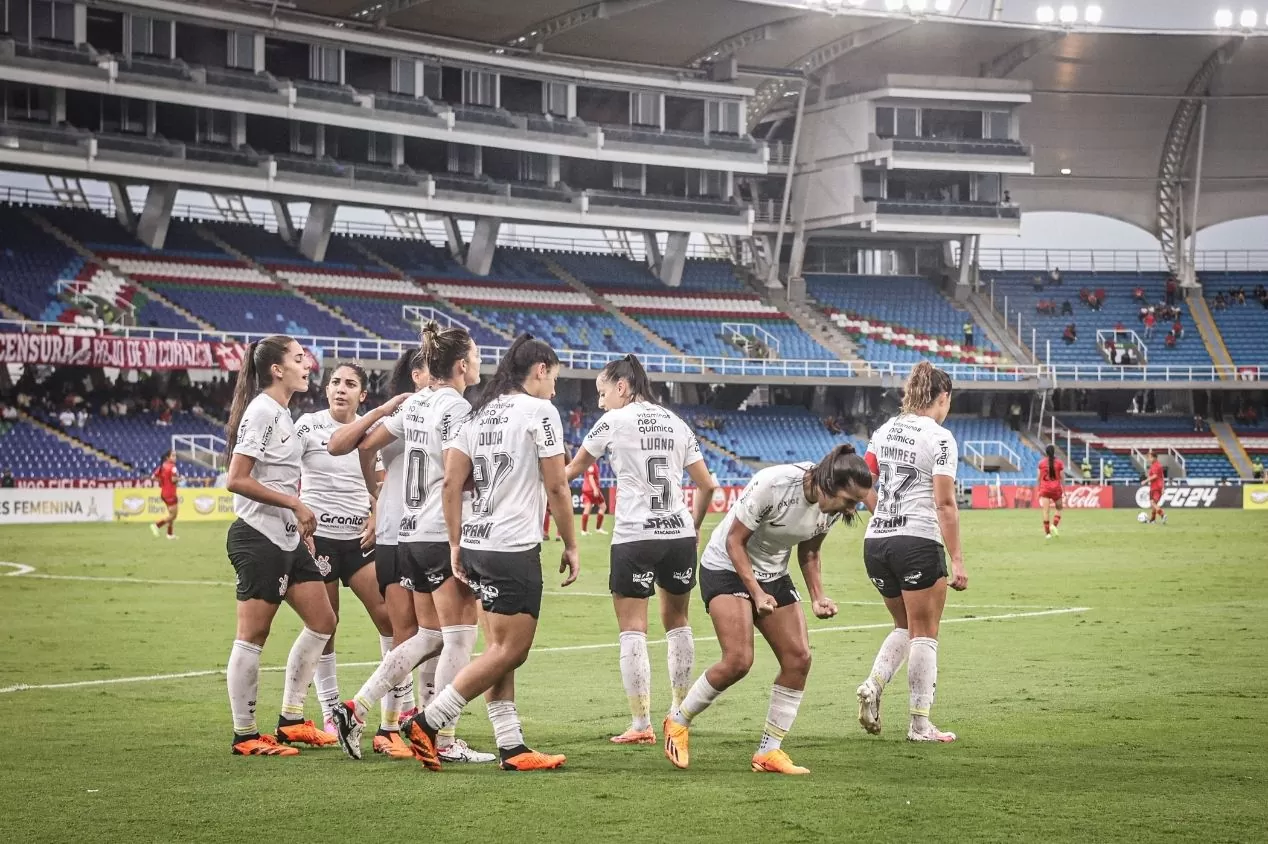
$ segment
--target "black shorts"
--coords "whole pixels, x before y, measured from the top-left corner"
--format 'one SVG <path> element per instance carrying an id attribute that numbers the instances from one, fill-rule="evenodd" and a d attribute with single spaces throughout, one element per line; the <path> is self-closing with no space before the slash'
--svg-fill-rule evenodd
<path id="1" fill-rule="evenodd" d="M 397 565 L 404 578 L 408 578 L 410 584 L 405 587 L 419 593 L 432 593 L 452 576 L 450 545 L 446 542 L 415 542 L 401 543 L 398 547 L 398 558 Z M 401 579 L 401 585 L 405 586 L 405 580 Z"/>
<path id="2" fill-rule="evenodd" d="M 700 573 L 701 596 L 707 611 L 710 603 L 716 596 L 731 595 L 751 600 L 750 594 L 735 572 L 727 570 L 715 570 L 702 567 Z M 769 581 L 757 581 L 763 592 L 774 597 L 779 608 L 800 602 L 800 596 L 789 574 Z"/>
<path id="3" fill-rule="evenodd" d="M 481 600 L 483 611 L 502 615 L 530 614 L 534 619 L 539 617 L 543 588 L 543 581 L 539 545 L 528 550 L 515 552 L 502 552 L 462 548 L 461 553 L 462 563 L 472 589 Z"/>
<path id="4" fill-rule="evenodd" d="M 412 589 L 412 584 L 407 584 L 408 576 L 400 570 L 399 561 L 399 546 L 394 544 L 375 544 L 375 560 L 376 577 L 381 595 L 385 595 L 387 586 L 395 584 L 407 589 Z"/>
<path id="5" fill-rule="evenodd" d="M 944 547 L 936 541 L 920 537 L 897 536 L 882 538 L 866 539 L 864 543 L 864 558 L 867 575 L 883 597 L 896 598 L 904 591 L 918 591 L 929 588 L 948 574 Z"/>
<path id="6" fill-rule="evenodd" d="M 316 550 L 315 561 L 324 581 L 330 583 L 341 580 L 344 585 L 349 587 L 351 578 L 363 567 L 374 563 L 376 549 L 362 550 L 360 538 L 346 539 L 338 539 L 315 536 L 314 541 Z"/>
<path id="7" fill-rule="evenodd" d="M 236 572 L 236 596 L 239 601 L 259 599 L 275 604 L 282 603 L 289 587 L 297 583 L 322 581 L 323 577 L 310 553 L 302 542 L 293 550 L 284 550 L 243 520 L 238 519 L 228 529 L 226 544 L 228 557 Z"/>
<path id="8" fill-rule="evenodd" d="M 631 598 L 649 599 L 654 592 L 653 582 L 667 592 L 677 595 L 688 593 L 696 584 L 696 541 L 694 537 L 673 539 L 659 539 L 613 544 L 610 549 L 610 567 L 609 590 L 615 595 Z"/>

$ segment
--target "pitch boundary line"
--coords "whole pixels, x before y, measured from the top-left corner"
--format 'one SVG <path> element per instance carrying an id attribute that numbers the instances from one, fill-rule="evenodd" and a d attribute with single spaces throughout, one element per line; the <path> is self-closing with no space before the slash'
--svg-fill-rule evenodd
<path id="1" fill-rule="evenodd" d="M 57 690 L 136 683 L 158 682 L 212 676 L 224 676 L 224 669 L 209 669 L 175 673 L 99 679 L 46 684 L 20 684 L 0 688 L 0 695 L 24 691 Z M 943 618 L 942 624 L 1013 620 L 1082 613 L 1090 611 L 1091 607 L 1067 607 L 1028 612 L 1009 613 L 985 616 L 954 618 Z M 619 642 L 605 642 L 592 644 L 533 648 L 532 653 L 561 653 L 614 648 L 619 647 Z M 891 622 L 812 628 L 808 631 L 813 635 L 826 633 L 849 632 L 891 628 Z M 378 661 L 340 663 L 340 667 L 372 667 L 378 665 Z M 285 670 L 285 666 L 260 667 L 262 672 L 280 672 Z M 716 642 L 716 637 L 695 637 L 696 642 Z M 667 639 L 649 640 L 648 645 L 667 644 Z"/>
<path id="2" fill-rule="evenodd" d="M 0 562 L 0 566 L 14 567 L 15 571 L 5 572 L 4 576 L 57 581 L 116 583 L 125 584 L 169 586 L 206 586 L 228 588 L 236 586 L 233 581 L 166 579 L 149 579 L 118 576 L 80 575 L 61 575 L 38 572 L 33 566 L 8 562 Z M 1002 604 L 948 604 L 953 607 L 968 609 L 1055 609 L 1050 605 Z M 568 590 L 546 590 L 543 594 L 547 596 L 570 597 L 610 598 L 612 593 Z M 840 606 L 869 606 L 880 605 L 878 601 L 836 601 Z"/>

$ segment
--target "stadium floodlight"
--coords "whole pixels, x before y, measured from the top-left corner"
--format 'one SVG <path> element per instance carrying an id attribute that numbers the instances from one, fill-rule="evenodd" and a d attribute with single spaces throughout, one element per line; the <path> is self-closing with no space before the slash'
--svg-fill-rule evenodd
<path id="1" fill-rule="evenodd" d="M 1064 5 L 1059 8 L 1058 17 L 1062 24 L 1072 24 L 1077 22 L 1078 18 L 1078 7 L 1073 5 Z"/>
<path id="2" fill-rule="evenodd" d="M 1239 20 L 1240 26 L 1245 29 L 1252 29 L 1258 24 L 1258 16 L 1256 11 L 1252 9 L 1246 9 L 1241 12 Z"/>
<path id="3" fill-rule="evenodd" d="M 1050 24 L 1055 21 L 1056 15 L 1054 8 L 1050 5 L 1040 5 L 1036 12 L 1038 22 L 1042 24 Z"/>
<path id="4" fill-rule="evenodd" d="M 1072 172 L 1071 168 L 1066 167 L 1060 169 L 1060 174 L 1064 176 L 1069 176 Z"/>
<path id="5" fill-rule="evenodd" d="M 936 12 L 944 14 L 950 11 L 952 0 L 935 0 L 934 4 L 934 8 Z"/>
<path id="6" fill-rule="evenodd" d="M 1084 13 L 1084 19 L 1088 24 L 1096 25 L 1100 23 L 1103 17 L 1103 11 L 1101 6 L 1094 4 L 1086 6 Z"/>
<path id="7" fill-rule="evenodd" d="M 1215 26 L 1222 29 L 1230 28 L 1233 24 L 1234 19 L 1233 12 L 1229 9 L 1220 9 L 1216 11 L 1214 18 Z"/>

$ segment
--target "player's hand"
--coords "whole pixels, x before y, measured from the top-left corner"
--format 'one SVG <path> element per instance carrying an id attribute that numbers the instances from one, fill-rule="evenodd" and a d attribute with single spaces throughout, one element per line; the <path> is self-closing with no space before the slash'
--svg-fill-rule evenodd
<path id="1" fill-rule="evenodd" d="M 465 569 L 462 565 L 461 560 L 461 550 L 459 546 L 451 546 L 451 570 L 454 578 L 470 588 L 470 586 Z"/>
<path id="2" fill-rule="evenodd" d="M 561 556 L 559 571 L 562 574 L 566 573 L 565 579 L 561 584 L 562 587 L 566 587 L 576 581 L 580 570 L 579 553 L 577 547 L 565 548 Z"/>
<path id="3" fill-rule="evenodd" d="M 949 584 L 951 588 L 957 591 L 963 591 L 967 589 L 968 579 L 963 563 L 959 561 L 952 561 L 952 575 Z"/>
<path id="4" fill-rule="evenodd" d="M 753 599 L 755 615 L 759 618 L 765 618 L 774 612 L 777 608 L 777 600 L 772 596 L 759 589 L 756 593 L 756 597 Z"/>
<path id="5" fill-rule="evenodd" d="M 292 510 L 297 520 L 297 524 L 300 536 L 305 539 L 309 538 L 315 533 L 316 525 L 316 519 L 315 515 L 311 509 L 301 502 L 297 502 L 296 506 Z"/>
<path id="6" fill-rule="evenodd" d="M 404 393 L 394 396 L 382 405 L 382 415 L 387 416 L 393 413 L 407 400 L 412 397 L 413 393 Z"/>
<path id="7" fill-rule="evenodd" d="M 372 512 L 368 517 L 362 532 L 359 537 L 360 541 L 360 546 L 363 551 L 367 551 L 374 547 L 376 535 L 376 520 L 375 516 Z"/>
<path id="8" fill-rule="evenodd" d="M 306 548 L 312 557 L 316 558 L 316 552 L 315 541 L 312 535 L 303 536 L 303 543 Z"/>
<path id="9" fill-rule="evenodd" d="M 813 612 L 816 617 L 822 619 L 828 619 L 836 616 L 838 612 L 837 604 L 831 599 L 825 596 L 813 600 L 812 607 Z"/>

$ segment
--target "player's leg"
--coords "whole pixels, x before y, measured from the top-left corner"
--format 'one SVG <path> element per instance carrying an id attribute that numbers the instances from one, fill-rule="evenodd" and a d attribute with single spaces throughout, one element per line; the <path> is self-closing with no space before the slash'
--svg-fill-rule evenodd
<path id="1" fill-rule="evenodd" d="M 582 502 L 581 525 L 581 535 L 588 535 L 588 524 L 592 507 L 589 495 L 582 495 Z"/>
<path id="2" fill-rule="evenodd" d="M 469 664 L 479 633 L 478 623 L 479 619 L 478 601 L 471 589 L 450 575 L 431 594 L 441 629 L 443 647 L 436 664 L 434 682 L 437 688 L 443 688 L 452 683 L 460 671 Z M 463 762 L 480 763 L 496 761 L 495 755 L 470 748 L 464 741 L 456 737 L 456 721 L 437 732 L 437 752 L 442 762 Z M 443 554 L 443 565 L 447 568 L 449 563 L 447 544 L 440 543 Z"/>
<path id="3" fill-rule="evenodd" d="M 941 545 L 925 540 L 914 540 L 904 552 L 907 560 L 905 570 L 911 578 L 911 583 L 904 577 L 902 597 L 905 605 L 911 636 L 908 670 L 910 723 L 908 733 L 909 740 L 919 741 L 952 742 L 956 735 L 938 730 L 928 719 L 936 692 L 938 633 L 947 591 L 945 555 Z"/>
<path id="4" fill-rule="evenodd" d="M 331 711 L 340 701 L 337 674 L 337 656 L 335 650 L 335 637 L 333 634 L 327 643 L 319 660 L 314 677 L 314 683 L 321 712 L 324 729 L 329 732 L 332 726 Z M 332 569 L 331 576 L 335 578 L 324 583 L 328 600 L 335 614 L 337 623 L 340 615 L 340 596 L 337 572 Z"/>
<path id="5" fill-rule="evenodd" d="M 179 512 L 179 503 L 168 504 L 168 515 L 163 523 L 166 528 L 166 534 L 169 539 L 176 539 L 174 532 L 174 525 L 177 519 Z"/>
<path id="6" fill-rule="evenodd" d="M 412 596 L 413 582 L 408 573 L 400 569 L 400 555 L 398 546 L 385 544 L 375 546 L 375 571 L 380 593 L 383 597 L 392 629 L 393 646 L 414 636 L 418 629 Z M 418 696 L 415 691 L 414 674 L 412 670 L 403 685 L 393 688 L 403 691 L 398 697 L 398 708 L 402 714 L 402 720 L 416 713 Z"/>
<path id="7" fill-rule="evenodd" d="M 1063 495 L 1058 495 L 1053 501 L 1053 506 L 1055 510 L 1052 520 L 1052 535 L 1057 535 L 1062 518 L 1063 504 Z"/>
<path id="8" fill-rule="evenodd" d="M 647 603 L 653 593 L 654 561 L 648 557 L 656 554 L 659 543 L 644 541 L 614 544 L 610 549 L 609 587 L 619 630 L 619 666 L 622 683 L 629 705 L 631 720 L 629 728 L 610 740 L 619 744 L 649 744 L 655 741 L 650 721 L 651 669 L 647 649 Z"/>
<path id="9" fill-rule="evenodd" d="M 379 634 L 381 657 L 386 658 L 394 648 L 394 630 L 386 604 L 379 592 L 373 561 L 373 553 L 368 557 L 362 555 L 359 548 L 353 548 L 346 556 L 342 574 L 346 583 L 365 608 Z M 393 685 L 380 699 L 380 726 L 373 740 L 374 751 L 396 758 L 404 759 L 412 757 L 407 744 L 399 737 L 400 707 L 399 701 L 405 694 L 405 686 L 412 682 L 412 668 L 401 683 Z M 347 561 L 355 555 L 363 559 L 365 564 L 348 566 Z M 355 571 L 349 572 L 349 567 L 355 567 Z"/>
<path id="10" fill-rule="evenodd" d="M 881 720 L 880 701 L 885 688 L 908 657 L 910 638 L 905 605 L 901 596 L 887 597 L 883 595 L 882 599 L 894 622 L 894 627 L 883 641 L 876 655 L 868 677 L 856 692 L 859 702 L 859 721 L 867 732 L 878 735 L 881 731 Z"/>
<path id="11" fill-rule="evenodd" d="M 781 667 L 773 685 L 767 718 L 758 748 L 752 759 L 753 771 L 789 774 L 807 774 L 809 769 L 795 765 L 782 749 L 782 741 L 792 729 L 803 695 L 811 664 L 811 659 L 806 622 L 799 603 L 795 601 L 779 608 L 768 616 L 756 620 L 755 625 L 772 649 Z"/>
<path id="12" fill-rule="evenodd" d="M 608 508 L 605 496 L 600 495 L 597 500 L 596 532 L 602 534 L 606 533 L 603 528 L 604 516 L 608 512 Z"/>
<path id="13" fill-rule="evenodd" d="M 1052 533 L 1051 528 L 1050 509 L 1051 511 L 1051 500 L 1046 496 L 1041 494 L 1040 499 L 1042 507 L 1044 533 L 1046 538 L 1050 538 Z"/>
<path id="14" fill-rule="evenodd" d="M 293 645 L 287 660 L 282 703 L 277 732 L 280 741 L 325 746 L 335 743 L 335 737 L 315 727 L 312 722 L 304 719 L 304 702 L 324 649 L 333 635 L 337 624 L 337 616 L 330 602 L 326 586 L 307 550 L 302 545 L 293 553 L 297 561 L 291 566 L 290 582 L 284 598 L 297 613 L 304 625 Z"/>
<path id="15" fill-rule="evenodd" d="M 666 632 L 668 669 L 671 691 L 671 712 L 680 705 L 690 686 L 695 654 L 694 639 L 688 616 L 690 596 L 696 585 L 696 543 L 694 537 L 666 541 L 664 554 L 656 565 L 656 574 L 662 623 Z"/>

